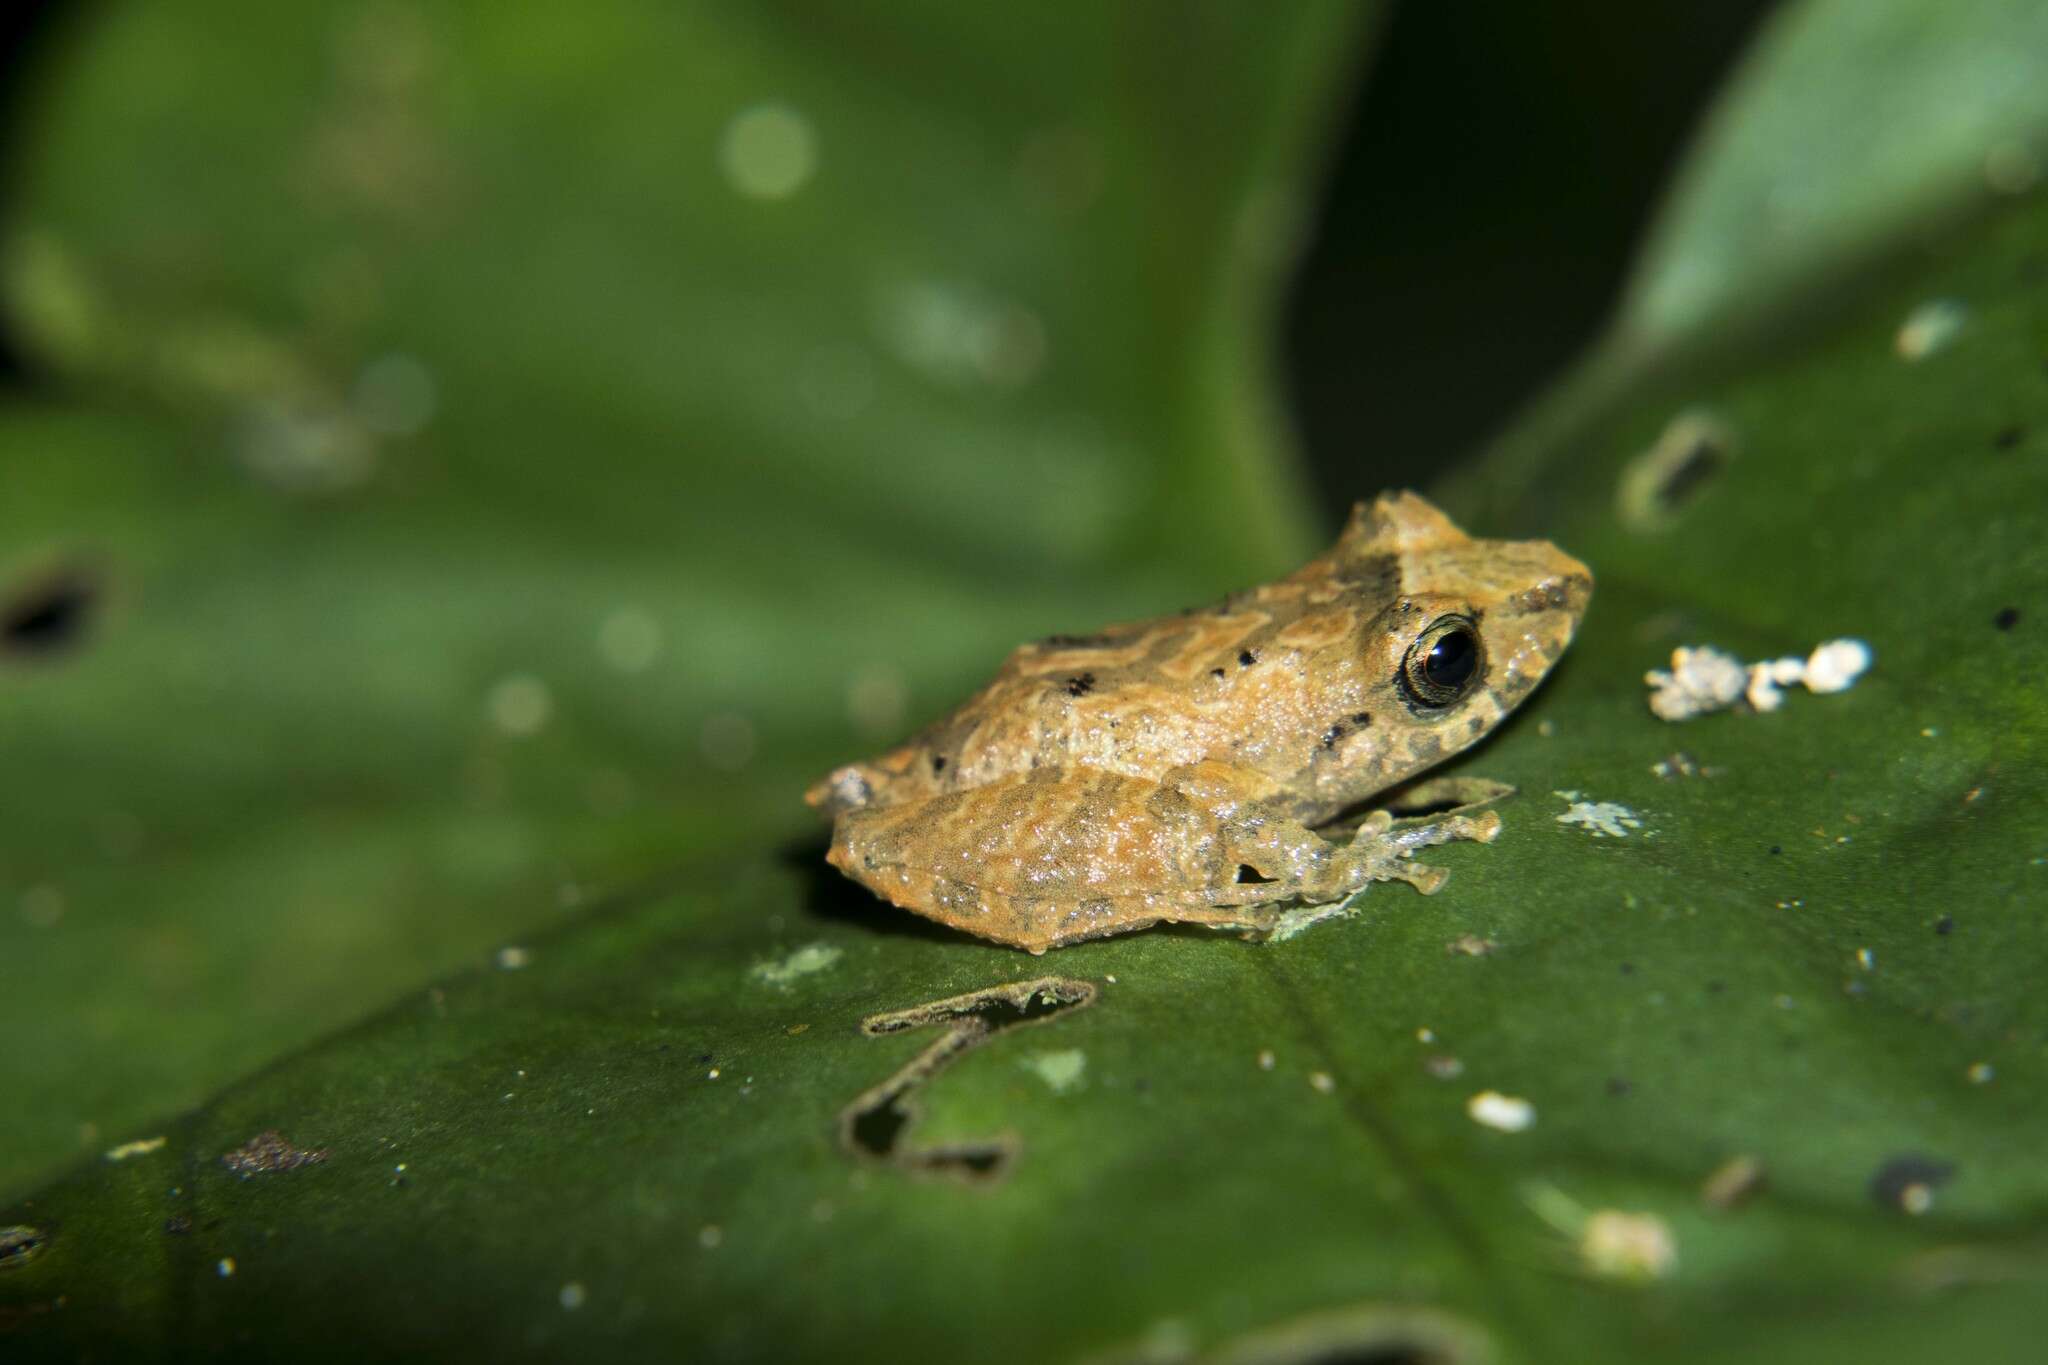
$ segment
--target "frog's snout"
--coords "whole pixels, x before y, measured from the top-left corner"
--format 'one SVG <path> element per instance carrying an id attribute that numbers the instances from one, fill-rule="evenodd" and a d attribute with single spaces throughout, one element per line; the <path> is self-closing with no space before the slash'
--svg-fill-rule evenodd
<path id="1" fill-rule="evenodd" d="M 860 765 L 849 765 L 838 769 L 810 787 L 805 794 L 805 802 L 829 818 L 867 806 L 873 800 L 873 788 Z"/>

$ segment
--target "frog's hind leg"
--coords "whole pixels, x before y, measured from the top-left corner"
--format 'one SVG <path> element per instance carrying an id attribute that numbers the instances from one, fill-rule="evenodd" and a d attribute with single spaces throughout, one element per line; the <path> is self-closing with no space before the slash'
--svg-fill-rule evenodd
<path id="1" fill-rule="evenodd" d="M 1094 768 L 1045 769 L 923 799 L 842 811 L 837 818 L 829 861 L 896 905 L 970 933 L 1037 953 L 1054 946 L 1182 918 L 1243 860 L 1224 861 L 1215 815 L 1156 782 Z"/>

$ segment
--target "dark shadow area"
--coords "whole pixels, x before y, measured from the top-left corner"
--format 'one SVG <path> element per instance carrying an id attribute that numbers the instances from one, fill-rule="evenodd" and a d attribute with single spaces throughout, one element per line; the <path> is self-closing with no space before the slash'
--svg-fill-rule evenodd
<path id="1" fill-rule="evenodd" d="M 35 132 L 26 116 L 30 103 L 41 89 L 40 75 L 57 47 L 61 36 L 92 8 L 85 0 L 26 0 L 0 11 L 0 217 L 11 218 L 21 166 L 23 144 Z M 4 317 L 0 313 L 0 392 L 26 384 L 28 371 L 24 355 Z"/>
<path id="2" fill-rule="evenodd" d="M 100 593 L 93 576 L 77 571 L 61 571 L 49 574 L 0 601 L 0 658 L 45 659 L 60 655 L 80 644 L 88 629 Z"/>
<path id="3" fill-rule="evenodd" d="M 1316 238 L 1293 285 L 1286 324 L 1286 366 L 1304 446 L 1332 528 L 1350 502 L 1388 487 L 1425 485 L 1503 425 L 1594 338 L 1614 306 L 1642 234 L 1707 103 L 1775 0 L 1683 0 L 1639 8 L 1582 0 L 1535 6 L 1468 6 L 1397 2 L 1332 163 Z"/>
<path id="4" fill-rule="evenodd" d="M 845 877 L 824 860 L 830 837 L 821 834 L 784 844 L 775 855 L 777 861 L 803 879 L 802 905 L 805 916 L 858 928 L 864 932 L 923 939 L 930 942 L 990 946 L 986 941 L 891 905 L 861 885 Z"/>

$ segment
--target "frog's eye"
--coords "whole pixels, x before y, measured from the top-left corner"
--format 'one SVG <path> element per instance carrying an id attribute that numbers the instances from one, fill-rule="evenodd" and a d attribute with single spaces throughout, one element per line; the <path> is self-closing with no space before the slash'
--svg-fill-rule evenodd
<path id="1" fill-rule="evenodd" d="M 1483 672 L 1484 655 L 1476 625 L 1465 616 L 1449 615 L 1432 622 L 1412 644 L 1402 662 L 1401 681 L 1412 702 L 1423 709 L 1447 708 L 1470 692 Z"/>

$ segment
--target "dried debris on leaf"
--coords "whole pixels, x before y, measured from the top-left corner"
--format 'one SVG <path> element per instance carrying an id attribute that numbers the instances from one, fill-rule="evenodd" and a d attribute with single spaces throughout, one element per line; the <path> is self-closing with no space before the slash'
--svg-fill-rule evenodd
<path id="1" fill-rule="evenodd" d="M 220 1163 L 229 1171 L 245 1179 L 261 1174 L 279 1173 L 326 1162 L 331 1154 L 329 1149 L 306 1149 L 295 1146 L 276 1129 L 259 1132 L 242 1146 L 221 1156 Z"/>
<path id="2" fill-rule="evenodd" d="M 1806 658 L 1784 657 L 1745 665 L 1733 655 L 1710 646 L 1681 646 L 1673 651 L 1670 668 L 1647 671 L 1644 682 L 1652 689 L 1648 704 L 1653 713 L 1665 721 L 1678 722 L 1715 711 L 1743 706 L 1753 712 L 1770 712 L 1782 705 L 1785 688 L 1801 684 L 1817 695 L 1844 691 L 1851 687 L 1873 662 L 1871 647 L 1861 640 L 1844 638 L 1822 642 Z"/>

